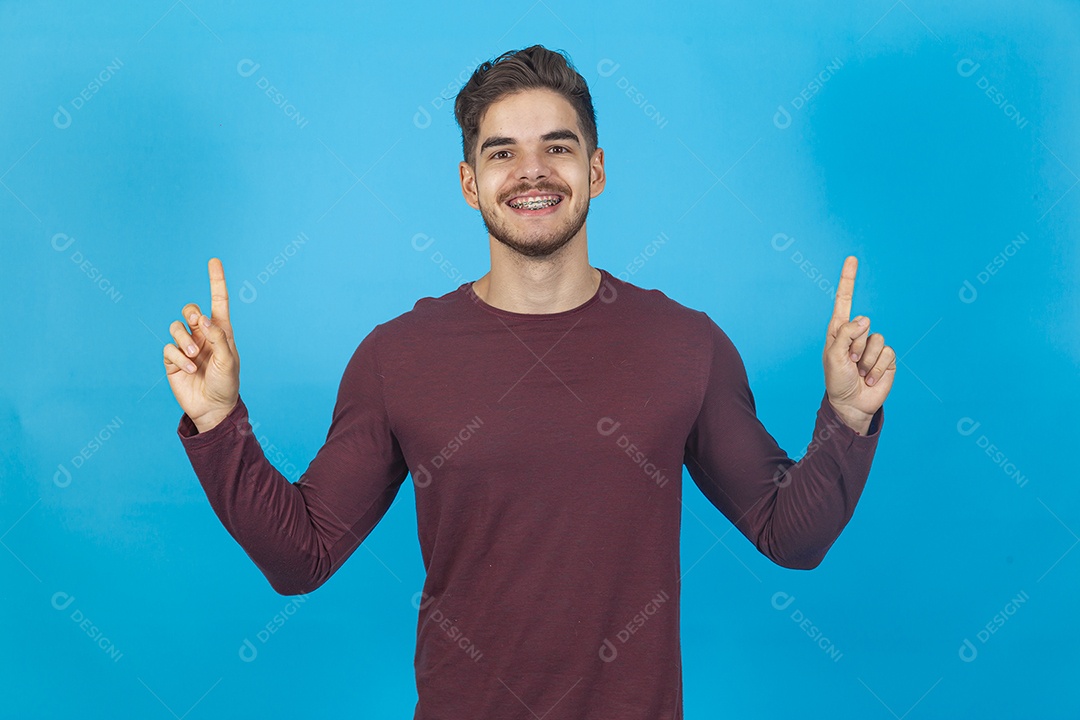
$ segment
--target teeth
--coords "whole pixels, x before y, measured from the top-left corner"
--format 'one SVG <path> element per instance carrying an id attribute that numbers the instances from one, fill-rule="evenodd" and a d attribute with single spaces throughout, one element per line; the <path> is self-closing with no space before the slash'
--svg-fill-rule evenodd
<path id="1" fill-rule="evenodd" d="M 539 209 L 556 204 L 562 200 L 557 196 L 537 196 L 529 198 L 513 201 L 510 205 L 515 208 L 528 209 Z"/>

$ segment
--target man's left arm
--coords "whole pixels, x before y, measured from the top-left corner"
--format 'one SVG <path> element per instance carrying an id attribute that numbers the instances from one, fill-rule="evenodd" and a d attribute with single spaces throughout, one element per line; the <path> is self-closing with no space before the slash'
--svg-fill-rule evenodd
<path id="1" fill-rule="evenodd" d="M 759 421 L 742 359 L 728 337 L 710 318 L 708 324 L 712 351 L 702 406 L 685 445 L 684 464 L 703 493 L 766 557 L 787 568 L 810 569 L 818 565 L 850 519 L 867 479 L 883 422 L 883 402 L 890 389 L 895 371 L 895 354 L 879 335 L 867 335 L 868 324 L 848 321 L 856 263 L 852 256 L 845 263 L 823 354 L 826 388 L 817 412 L 813 434 L 804 456 L 797 462 L 788 457 Z"/>

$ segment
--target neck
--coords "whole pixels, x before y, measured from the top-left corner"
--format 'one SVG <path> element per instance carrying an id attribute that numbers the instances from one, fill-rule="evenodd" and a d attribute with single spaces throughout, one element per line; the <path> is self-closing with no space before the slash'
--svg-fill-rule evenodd
<path id="1" fill-rule="evenodd" d="M 513 251 L 491 237 L 492 266 L 490 271 L 472 284 L 473 291 L 488 305 L 511 312 L 533 314 L 548 314 L 566 311 L 585 303 L 597 292 L 601 279 L 599 270 L 590 266 L 584 238 L 576 238 L 553 257 L 541 258 L 529 258 Z"/>

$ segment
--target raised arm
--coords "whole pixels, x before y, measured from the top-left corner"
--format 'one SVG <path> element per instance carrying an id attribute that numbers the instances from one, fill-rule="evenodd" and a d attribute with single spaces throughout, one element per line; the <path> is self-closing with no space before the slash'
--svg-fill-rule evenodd
<path id="1" fill-rule="evenodd" d="M 849 322 L 844 314 L 850 311 L 851 285 L 854 280 L 854 258 L 848 259 L 830 323 L 824 358 L 827 387 L 821 398 L 807 451 L 798 462 L 789 457 L 759 421 L 743 361 L 727 335 L 706 315 L 705 336 L 711 350 L 706 387 L 701 409 L 687 440 L 683 462 L 703 494 L 765 555 L 781 566 L 797 569 L 816 568 L 850 519 L 867 480 L 883 420 L 882 402 L 892 380 L 891 351 L 880 341 L 855 343 L 868 326 Z M 860 371 L 865 363 L 870 371 L 864 375 Z M 886 378 L 871 384 L 868 378 Z"/>
<path id="2" fill-rule="evenodd" d="M 193 303 L 184 307 L 185 318 L 196 312 L 190 335 L 180 322 L 170 328 L 178 344 L 165 347 L 166 366 L 172 388 L 183 411 L 177 430 L 193 468 L 218 518 L 279 593 L 290 595 L 310 592 L 328 579 L 355 550 L 389 509 L 408 471 L 386 415 L 376 347 L 379 326 L 361 342 L 345 368 L 325 443 L 296 483 L 291 483 L 269 462 L 250 425 L 247 408 L 238 391 L 239 364 L 228 314 L 228 298 L 220 260 L 210 260 L 213 318 L 204 318 Z M 178 353 L 190 342 L 196 351 L 185 358 Z M 188 358 L 197 368 L 193 371 L 181 369 Z"/>

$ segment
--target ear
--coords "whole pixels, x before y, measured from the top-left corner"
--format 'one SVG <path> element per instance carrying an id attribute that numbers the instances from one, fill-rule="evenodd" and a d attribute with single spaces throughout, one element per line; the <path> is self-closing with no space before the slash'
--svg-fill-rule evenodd
<path id="1" fill-rule="evenodd" d="M 590 164 L 590 198 L 596 198 L 603 190 L 606 183 L 606 176 L 604 168 L 604 164 L 603 149 L 598 147 L 594 152 Z"/>
<path id="2" fill-rule="evenodd" d="M 479 209 L 478 194 L 478 190 L 476 186 L 476 180 L 473 168 L 467 162 L 463 161 L 459 163 L 459 170 L 462 193 L 467 203 L 474 209 Z"/>

